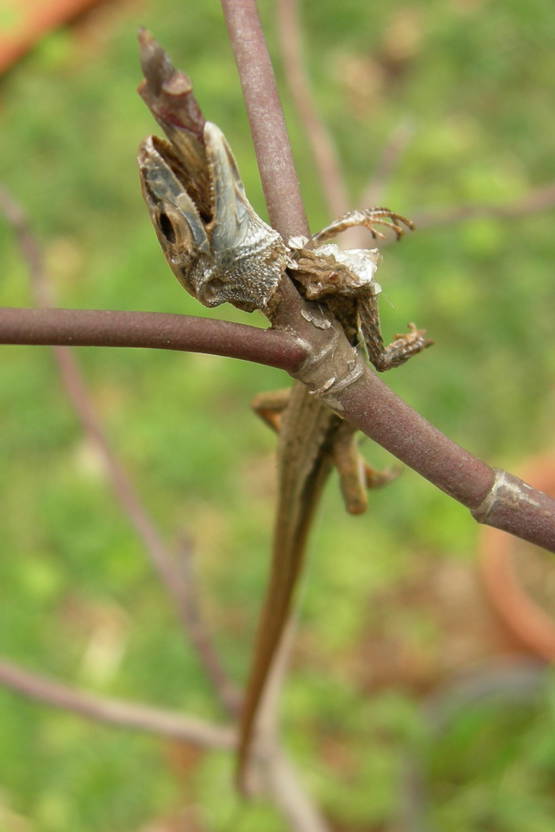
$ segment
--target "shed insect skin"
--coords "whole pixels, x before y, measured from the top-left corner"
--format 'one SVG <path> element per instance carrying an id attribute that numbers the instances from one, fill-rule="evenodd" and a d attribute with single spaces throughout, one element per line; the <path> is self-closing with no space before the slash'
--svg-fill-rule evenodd
<path id="1" fill-rule="evenodd" d="M 181 284 L 205 306 L 213 307 L 228 301 L 244 311 L 265 310 L 275 290 L 288 261 L 287 249 L 281 237 L 257 215 L 247 199 L 232 152 L 221 130 L 210 122 L 205 122 L 203 135 L 207 169 L 199 172 L 185 167 L 171 143 L 151 136 L 141 145 L 138 158 L 143 195 L 165 257 Z M 194 192 L 200 190 L 199 177 L 209 180 L 209 201 L 204 206 L 194 202 Z"/>
<path id="2" fill-rule="evenodd" d="M 407 334 L 397 336 L 385 347 L 380 329 L 377 300 L 381 288 L 374 278 L 381 258 L 377 249 L 342 250 L 328 240 L 350 227 L 363 225 L 375 239 L 385 236 L 376 226 L 389 227 L 398 239 L 413 226 L 410 220 L 385 208 L 364 209 L 346 214 L 309 239 L 297 236 L 286 241 L 257 215 L 248 200 L 230 146 L 218 126 L 205 121 L 192 95 L 192 87 L 188 77 L 174 69 L 165 52 L 144 30 L 140 36 L 144 81 L 139 91 L 169 140 L 149 137 L 141 145 L 138 159 L 143 195 L 165 258 L 184 288 L 209 308 L 228 302 L 245 311 L 260 310 L 272 320 L 272 305 L 282 276 L 286 270 L 304 299 L 326 307 L 337 318 L 352 345 L 363 345 L 372 364 L 380 372 L 400 365 L 432 344 L 412 323 Z M 396 477 L 396 471 L 377 472 L 361 460 L 355 444 L 355 429 L 298 381 L 289 391 L 258 395 L 252 407 L 278 434 L 278 501 L 274 528 L 271 572 L 258 630 L 241 716 L 236 780 L 241 791 L 248 792 L 251 759 L 259 748 L 256 732 L 269 677 L 290 615 L 293 596 L 302 567 L 307 536 L 320 493 L 334 464 L 337 468 L 346 509 L 356 515 L 366 509 L 366 489 L 381 486 Z"/>

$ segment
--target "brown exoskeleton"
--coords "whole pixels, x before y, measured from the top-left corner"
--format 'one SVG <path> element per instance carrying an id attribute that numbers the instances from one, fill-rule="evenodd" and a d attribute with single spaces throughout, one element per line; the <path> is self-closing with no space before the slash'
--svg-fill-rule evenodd
<path id="1" fill-rule="evenodd" d="M 378 249 L 344 251 L 328 240 L 347 228 L 358 225 L 366 227 L 374 238 L 384 237 L 375 225 L 389 226 L 400 239 L 405 229 L 414 227 L 410 221 L 386 208 L 377 208 L 354 211 L 329 225 L 309 240 L 299 237 L 286 241 L 259 217 L 248 201 L 233 154 L 221 129 L 204 119 L 194 99 L 190 82 L 184 73 L 176 71 L 165 54 L 147 32 L 141 32 L 141 53 L 145 80 L 140 88 L 141 94 L 164 130 L 169 141 L 152 136 L 142 143 L 139 154 L 139 166 L 143 194 L 160 243 L 167 260 L 182 285 L 202 303 L 211 307 L 227 302 L 247 311 L 266 310 L 286 268 L 305 298 L 323 303 L 337 316 L 352 343 L 364 342 L 371 361 L 379 371 L 398 365 L 431 343 L 412 325 L 409 334 L 398 336 L 388 347 L 384 347 L 379 324 L 377 297 L 381 289 L 374 277 L 380 258 Z"/>
<path id="2" fill-rule="evenodd" d="M 184 287 L 203 304 L 210 307 L 229 302 L 244 310 L 265 309 L 288 262 L 287 248 L 278 233 L 267 225 L 256 213 L 248 201 L 232 153 L 221 130 L 211 122 L 205 122 L 202 136 L 207 166 L 203 171 L 187 170 L 169 142 L 151 136 L 140 146 L 139 161 L 143 192 L 157 236 L 170 266 Z M 197 195 L 202 192 L 199 186 L 207 178 L 207 198 L 201 201 Z M 194 181 L 197 173 L 200 181 Z"/>
<path id="3" fill-rule="evenodd" d="M 373 364 L 380 371 L 399 364 L 431 343 L 412 324 L 410 333 L 397 337 L 388 347 L 384 347 L 379 325 L 377 298 L 381 288 L 374 278 L 381 257 L 377 249 L 353 249 L 344 251 L 334 244 L 323 242 L 349 227 L 364 225 L 374 237 L 383 236 L 374 226 L 379 223 L 391 227 L 400 239 L 404 227 L 413 228 L 410 221 L 384 207 L 355 211 L 328 226 L 310 239 L 296 236 L 285 243 L 277 232 L 260 218 L 249 203 L 231 150 L 221 130 L 211 122 L 204 122 L 202 135 L 205 163 L 201 169 L 186 167 L 170 142 L 151 136 L 140 146 L 139 161 L 143 193 L 155 229 L 168 263 L 184 287 L 202 303 L 210 307 L 229 302 L 246 311 L 267 308 L 283 272 L 286 268 L 305 298 L 326 304 L 339 319 L 352 343 L 363 341 Z"/>

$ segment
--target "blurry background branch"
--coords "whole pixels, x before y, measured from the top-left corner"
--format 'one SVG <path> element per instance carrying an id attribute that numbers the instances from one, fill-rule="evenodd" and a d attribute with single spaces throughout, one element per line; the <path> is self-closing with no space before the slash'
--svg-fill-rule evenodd
<path id="1" fill-rule="evenodd" d="M 328 129 L 319 115 L 310 86 L 302 53 L 302 35 L 298 0 L 279 0 L 276 4 L 276 18 L 281 57 L 289 94 L 294 105 L 310 146 L 315 166 L 318 172 L 327 210 L 331 219 L 335 219 L 348 211 L 351 207 L 337 151 Z"/>
<path id="2" fill-rule="evenodd" d="M 354 205 L 348 196 L 338 152 L 330 132 L 319 114 L 306 70 L 302 52 L 303 37 L 298 0 L 278 0 L 276 7 L 276 20 L 284 71 L 289 93 L 311 149 L 313 160 L 323 192 L 329 220 L 340 216 L 353 207 L 366 207 L 380 204 L 398 164 L 414 133 L 414 128 L 407 122 L 399 124 L 392 132 L 378 160 L 373 175 Z M 555 207 L 555 183 L 533 188 L 513 200 L 498 204 L 474 204 L 447 206 L 434 210 L 430 209 L 408 211 L 418 231 L 444 225 L 448 225 L 476 218 L 519 219 Z M 368 234 L 362 229 L 350 229 L 342 238 L 345 247 L 368 247 Z M 390 244 L 392 240 L 388 238 L 382 245 Z"/>
<path id="3" fill-rule="evenodd" d="M 414 217 L 418 229 L 427 229 L 443 225 L 447 225 L 476 218 L 511 219 L 517 220 L 532 215 L 553 209 L 555 205 L 555 182 L 532 189 L 511 201 L 500 204 L 473 204 L 449 207 L 449 206 L 434 211 L 430 210 L 422 211 Z"/>
<path id="4" fill-rule="evenodd" d="M 235 713 L 239 703 L 238 691 L 223 669 L 207 631 L 207 626 L 200 616 L 195 598 L 197 588 L 193 587 L 191 570 L 184 574 L 174 555 L 166 545 L 152 517 L 142 501 L 128 472 L 109 442 L 74 354 L 67 347 L 53 346 L 52 350 L 68 400 L 87 435 L 102 459 L 107 476 L 118 502 L 141 541 L 153 567 L 175 610 L 187 637 L 193 646 L 217 696 L 228 712 Z M 31 231 L 23 211 L 6 192 L 2 189 L 0 206 L 16 230 L 21 252 L 27 264 L 33 294 L 39 306 L 44 307 L 52 303 L 52 294 L 38 243 Z M 14 310 L 16 319 L 25 310 Z M 60 321 L 59 311 L 54 317 L 54 324 Z M 99 317 L 102 313 L 88 313 L 90 317 Z M 183 558 L 185 544 L 180 547 Z M 188 578 L 189 586 L 184 585 Z"/>
<path id="5" fill-rule="evenodd" d="M 164 737 L 186 742 L 203 747 L 231 749 L 235 743 L 234 732 L 230 728 L 216 725 L 197 718 L 141 704 L 97 696 L 85 691 L 80 691 L 36 673 L 29 672 L 17 664 L 0 658 L 0 683 L 26 697 L 55 707 L 69 710 L 84 717 L 126 728 L 136 729 Z"/>

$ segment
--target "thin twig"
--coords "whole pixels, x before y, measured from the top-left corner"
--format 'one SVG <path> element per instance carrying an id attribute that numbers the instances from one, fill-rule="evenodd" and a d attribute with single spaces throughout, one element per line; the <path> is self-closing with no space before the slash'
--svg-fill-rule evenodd
<path id="1" fill-rule="evenodd" d="M 286 126 L 278 94 L 271 62 L 259 19 L 255 0 L 222 0 L 222 6 L 239 74 L 248 114 L 260 174 L 271 223 L 285 239 L 298 234 L 308 234 L 308 226 L 301 197 Z"/>
<path id="2" fill-rule="evenodd" d="M 206 621 L 201 611 L 200 600 L 201 595 L 196 574 L 192 564 L 193 558 L 193 548 L 191 540 L 183 536 L 176 547 L 176 554 L 180 580 L 184 597 L 183 613 L 186 618 L 188 635 L 195 648 L 198 655 L 202 657 L 203 666 L 210 680 L 216 685 L 216 689 L 225 695 L 231 706 L 228 710 L 238 711 L 241 696 L 234 685 L 230 686 L 230 681 L 223 669 L 207 626 Z"/>
<path id="3" fill-rule="evenodd" d="M 474 204 L 423 211 L 411 217 L 419 230 L 480 218 L 516 219 L 552 208 L 555 204 L 555 183 L 550 183 L 530 190 L 522 196 L 510 202 L 496 205 Z"/>
<path id="4" fill-rule="evenodd" d="M 234 684 L 227 676 L 220 664 L 206 632 L 202 640 L 198 640 L 198 626 L 194 633 L 189 632 L 189 597 L 173 556 L 167 547 L 149 512 L 143 504 L 131 478 L 110 444 L 87 388 L 86 383 L 72 351 L 65 347 L 53 346 L 53 351 L 63 385 L 72 406 L 86 433 L 99 452 L 116 497 L 143 544 L 153 567 L 172 602 L 186 634 L 196 650 L 198 657 L 220 700 L 229 713 L 236 713 L 238 706 L 239 696 Z M 21 252 L 27 264 L 33 293 L 39 306 L 48 306 L 51 301 L 51 292 L 39 246 L 22 209 L 3 188 L 0 192 L 0 207 L 15 230 Z"/>
<path id="5" fill-rule="evenodd" d="M 128 729 L 143 731 L 157 736 L 187 743 L 207 749 L 232 750 L 236 745 L 236 734 L 233 729 L 193 717 L 184 716 L 174 712 L 128 701 L 109 698 L 91 694 L 53 680 L 40 674 L 26 670 L 12 662 L 0 659 L 0 684 L 34 701 L 70 711 L 82 717 Z M 326 832 L 327 828 L 319 812 L 300 785 L 300 777 L 286 757 L 280 753 L 268 773 L 268 793 L 274 803 L 291 823 L 291 829 L 297 832 Z"/>
<path id="6" fill-rule="evenodd" d="M 392 131 L 382 151 L 370 180 L 357 201 L 359 207 L 375 206 L 383 203 L 384 193 L 408 145 L 413 134 L 413 128 L 407 120 L 396 126 Z M 366 244 L 367 246 L 368 235 L 366 231 Z"/>
<path id="7" fill-rule="evenodd" d="M 290 95 L 311 148 L 314 162 L 324 195 L 329 218 L 341 217 L 352 207 L 347 192 L 344 176 L 335 144 L 327 127 L 319 114 L 303 59 L 302 34 L 298 0 L 278 0 L 276 7 L 279 39 L 284 71 Z M 382 195 L 400 157 L 404 151 L 412 133 L 411 128 L 405 123 L 395 128 L 378 162 L 371 180 L 357 201 L 361 207 L 381 205 Z M 360 228 L 354 228 L 346 231 L 341 237 L 343 248 L 366 248 L 368 241 L 368 232 Z"/>
<path id="8" fill-rule="evenodd" d="M 267 791 L 273 802 L 280 810 L 288 821 L 290 832 L 332 832 L 321 811 L 311 799 L 308 792 L 302 785 L 302 776 L 279 747 L 273 752 L 270 764 L 267 768 Z"/>
<path id="9" fill-rule="evenodd" d="M 98 696 L 65 685 L 36 673 L 25 670 L 16 664 L 5 660 L 0 660 L 0 684 L 11 689 L 28 698 L 60 708 L 72 711 L 88 718 L 111 723 L 122 727 L 133 728 L 158 735 L 188 742 L 202 747 L 230 749 L 235 746 L 236 738 L 232 729 L 214 724 L 194 717 L 187 717 L 174 712 L 141 704 Z"/>
<path id="10" fill-rule="evenodd" d="M 311 147 L 314 161 L 322 188 L 330 218 L 338 217 L 347 212 L 350 206 L 341 166 L 333 140 L 314 103 L 314 98 L 303 62 L 301 29 L 298 0 L 278 0 L 276 7 L 279 39 L 284 71 L 290 95 Z"/>

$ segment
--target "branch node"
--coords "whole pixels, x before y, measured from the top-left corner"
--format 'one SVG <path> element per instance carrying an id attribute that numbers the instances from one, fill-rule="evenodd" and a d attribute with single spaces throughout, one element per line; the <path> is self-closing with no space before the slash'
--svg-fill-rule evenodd
<path id="1" fill-rule="evenodd" d="M 489 524 L 494 517 L 500 505 L 510 506 L 514 509 L 524 503 L 537 508 L 541 505 L 533 495 L 538 493 L 529 485 L 517 477 L 501 469 L 493 469 L 495 473 L 495 478 L 491 488 L 479 506 L 471 511 L 472 516 L 480 523 Z"/>

